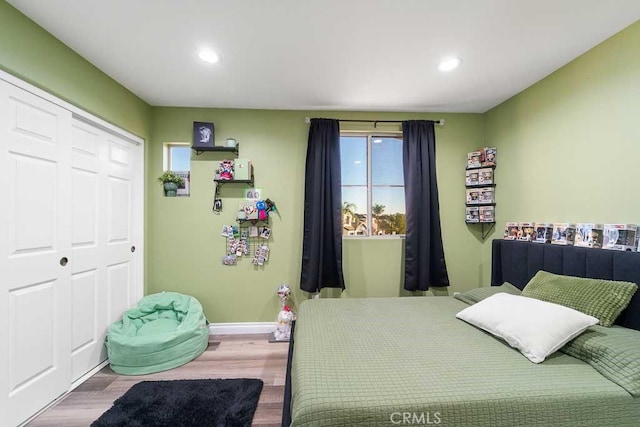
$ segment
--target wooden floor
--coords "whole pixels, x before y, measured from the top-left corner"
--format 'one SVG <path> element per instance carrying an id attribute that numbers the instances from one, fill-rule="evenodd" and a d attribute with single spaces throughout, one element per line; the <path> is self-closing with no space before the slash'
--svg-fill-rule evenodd
<path id="1" fill-rule="evenodd" d="M 267 334 L 261 335 L 210 335 L 208 348 L 201 356 L 185 365 L 168 371 L 142 376 L 125 376 L 116 374 L 107 366 L 78 387 L 56 404 L 26 425 L 30 427 L 43 426 L 67 427 L 88 426 L 113 405 L 113 401 L 122 395 L 136 383 L 146 380 L 208 379 L 213 378 L 258 378 L 263 380 L 264 385 L 253 421 L 253 426 L 280 426 L 283 405 L 288 343 L 269 343 Z"/>

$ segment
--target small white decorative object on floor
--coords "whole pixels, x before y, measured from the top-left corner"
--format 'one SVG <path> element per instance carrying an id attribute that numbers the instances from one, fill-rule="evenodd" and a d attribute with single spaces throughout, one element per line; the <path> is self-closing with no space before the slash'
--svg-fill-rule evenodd
<path id="1" fill-rule="evenodd" d="M 291 322 L 293 319 L 293 315 L 289 307 L 285 305 L 278 315 L 278 320 L 276 328 L 274 335 L 275 340 L 280 341 L 289 341 L 291 332 Z"/>
<path id="2" fill-rule="evenodd" d="M 281 284 L 277 290 L 277 295 L 281 302 L 281 309 L 278 315 L 276 328 L 271 341 L 289 341 L 291 333 L 291 323 L 295 317 L 287 303 L 291 295 L 291 288 L 286 284 Z"/>

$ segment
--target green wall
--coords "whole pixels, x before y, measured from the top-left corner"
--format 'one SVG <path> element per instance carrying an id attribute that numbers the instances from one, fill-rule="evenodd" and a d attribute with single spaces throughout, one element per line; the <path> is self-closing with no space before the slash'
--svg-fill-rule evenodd
<path id="1" fill-rule="evenodd" d="M 150 139 L 151 121 L 151 107 L 143 101 L 43 29 L 5 1 L 0 0 L 0 69 L 22 79 L 52 94 L 140 137 L 146 141 Z M 148 168 L 148 161 L 145 161 L 145 176 Z M 149 154 L 145 144 L 145 160 Z"/>
<path id="2" fill-rule="evenodd" d="M 446 126 L 437 128 L 437 163 L 444 245 L 451 282 L 450 293 L 488 284 L 490 268 L 490 238 L 500 236 L 505 221 L 547 221 L 640 222 L 640 203 L 631 191 L 640 176 L 637 165 L 640 154 L 639 98 L 640 90 L 640 22 L 633 25 L 486 114 L 365 113 L 174 108 L 152 108 L 5 2 L 0 0 L 0 68 L 7 71 L 147 140 L 146 149 L 146 294 L 168 289 L 192 294 L 201 300 L 212 322 L 273 321 L 278 305 L 274 290 L 284 281 L 296 289 L 299 283 L 303 216 L 304 166 L 308 125 L 304 121 L 304 117 L 372 118 L 392 120 L 446 118 Z M 223 188 L 224 211 L 218 216 L 211 211 L 214 189 L 212 173 L 223 156 L 209 152 L 192 158 L 191 198 L 165 198 L 155 179 L 162 171 L 162 147 L 164 142 L 190 142 L 192 121 L 211 121 L 216 123 L 216 140 L 234 137 L 240 142 L 240 157 L 251 159 L 255 165 L 256 185 L 277 203 L 281 216 L 272 218 L 271 260 L 263 267 L 253 267 L 247 258 L 234 267 L 221 266 L 220 258 L 224 253 L 224 241 L 220 234 L 221 225 L 234 222 L 234 212 L 241 195 L 241 186 L 228 185 Z M 403 240 L 348 239 L 344 243 L 344 265 L 347 290 L 344 294 L 325 289 L 326 296 L 369 297 L 407 295 L 402 289 Z M 483 145 L 498 146 L 497 191 L 497 229 L 483 243 L 477 225 L 464 225 L 464 169 L 466 152 Z M 298 302 L 307 297 L 296 291 L 295 298 Z"/>
<path id="3" fill-rule="evenodd" d="M 500 237 L 505 221 L 594 222 L 603 223 L 640 223 L 640 199 L 634 191 L 640 180 L 640 21 L 612 37 L 521 93 L 486 113 L 486 142 L 498 148 L 498 166 L 496 170 L 497 194 L 496 218 L 499 230 L 494 236 Z M 490 245 L 487 241 L 482 248 L 484 264 L 487 271 L 490 265 Z M 488 273 L 483 276 L 486 284 L 489 279 Z"/>
<path id="4" fill-rule="evenodd" d="M 151 107 L 101 71 L 32 21 L 12 6 L 4 1 L 0 1 L 0 68 L 20 78 L 100 117 L 143 138 L 148 139 L 151 120 Z"/>
<path id="5" fill-rule="evenodd" d="M 480 114 L 436 114 L 313 112 L 232 110 L 174 108 L 152 108 L 4 1 L 0 1 L 0 68 L 147 140 L 145 148 L 147 188 L 146 199 L 146 293 L 169 289 L 193 294 L 201 299 L 211 320 L 217 322 L 274 320 L 277 309 L 275 290 L 280 283 L 286 282 L 297 289 L 300 272 L 304 166 L 308 125 L 304 121 L 304 117 L 377 118 L 381 119 L 446 118 L 447 126 L 437 129 L 438 168 L 445 248 L 453 291 L 477 286 L 482 264 L 477 260 L 478 242 L 476 229 L 464 226 L 464 160 L 466 152 L 482 144 L 485 122 Z M 165 199 L 155 179 L 162 169 L 162 146 L 164 142 L 191 140 L 191 123 L 195 120 L 215 122 L 218 141 L 234 136 L 240 143 L 241 156 L 253 160 L 256 171 L 256 184 L 277 202 L 282 217 L 273 218 L 272 254 L 267 267 L 255 268 L 246 260 L 234 267 L 223 267 L 219 259 L 224 252 L 224 241 L 219 235 L 222 224 L 232 223 L 241 188 L 228 185 L 221 191 L 226 207 L 220 216 L 211 212 L 214 187 L 212 181 L 215 165 L 223 156 L 208 153 L 192 158 L 192 196 L 188 198 Z M 344 243 L 345 276 L 348 288 L 343 296 L 402 296 L 402 239 L 370 240 L 352 239 Z M 296 301 L 306 297 L 296 291 Z"/>
<path id="6" fill-rule="evenodd" d="M 420 118 L 431 119 L 446 118 L 446 126 L 437 128 L 437 161 L 445 250 L 453 290 L 463 290 L 479 285 L 481 267 L 476 227 L 466 228 L 464 221 L 464 169 L 467 152 L 483 143 L 484 127 L 483 116 L 475 114 L 363 113 L 176 108 L 153 108 L 153 135 L 149 148 L 148 202 L 147 293 L 170 290 L 192 294 L 202 302 L 209 320 L 213 322 L 274 321 L 279 303 L 274 293 L 280 283 L 289 283 L 294 290 L 299 286 L 303 220 L 304 174 L 308 127 L 304 117 L 373 118 L 387 120 Z M 215 122 L 217 144 L 231 137 L 238 139 L 241 158 L 250 158 L 254 164 L 256 187 L 276 203 L 281 216 L 272 217 L 271 260 L 263 267 L 254 267 L 246 257 L 235 266 L 222 266 L 220 258 L 225 254 L 225 241 L 220 235 L 222 225 L 235 223 L 235 214 L 244 186 L 230 183 L 222 188 L 223 210 L 218 216 L 212 212 L 214 170 L 225 155 L 217 153 L 192 154 L 191 198 L 164 198 L 161 186 L 154 180 L 162 173 L 162 147 L 165 142 L 191 142 L 192 121 Z M 347 290 L 342 296 L 361 297 L 405 295 L 402 289 L 403 239 L 378 240 L 350 239 L 344 241 L 344 267 Z M 298 303 L 307 296 L 296 291 L 295 298 Z M 324 290 L 323 295 L 341 296 L 339 292 Z"/>

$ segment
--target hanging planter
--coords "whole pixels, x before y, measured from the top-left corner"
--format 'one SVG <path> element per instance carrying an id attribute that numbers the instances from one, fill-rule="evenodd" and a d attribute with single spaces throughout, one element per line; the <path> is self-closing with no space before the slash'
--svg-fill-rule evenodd
<path id="1" fill-rule="evenodd" d="M 165 171 L 159 178 L 158 176 L 158 181 L 163 184 L 164 189 L 165 193 L 165 197 L 174 197 L 177 195 L 177 191 L 178 187 L 184 183 L 184 179 L 182 177 L 171 171 Z"/>

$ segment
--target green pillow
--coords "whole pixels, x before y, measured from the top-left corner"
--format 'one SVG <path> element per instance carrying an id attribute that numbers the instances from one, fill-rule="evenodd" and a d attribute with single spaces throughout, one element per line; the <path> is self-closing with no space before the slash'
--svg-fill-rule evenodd
<path id="1" fill-rule="evenodd" d="M 629 303 L 637 288 L 636 283 L 558 275 L 541 270 L 532 278 L 522 291 L 522 296 L 534 298 L 568 307 L 598 318 L 601 326 L 610 327 L 616 319 Z"/>
<path id="2" fill-rule="evenodd" d="M 497 293 L 503 292 L 515 295 L 521 295 L 521 290 L 506 281 L 502 286 L 479 287 L 462 293 L 454 293 L 454 297 L 470 305 L 472 305 Z"/>
<path id="3" fill-rule="evenodd" d="M 614 382 L 636 397 L 640 397 L 640 331 L 630 329 L 618 326 L 607 328 L 596 325 L 591 327 L 581 335 L 571 341 L 561 348 L 562 352 L 586 362 L 608 379 Z"/>

